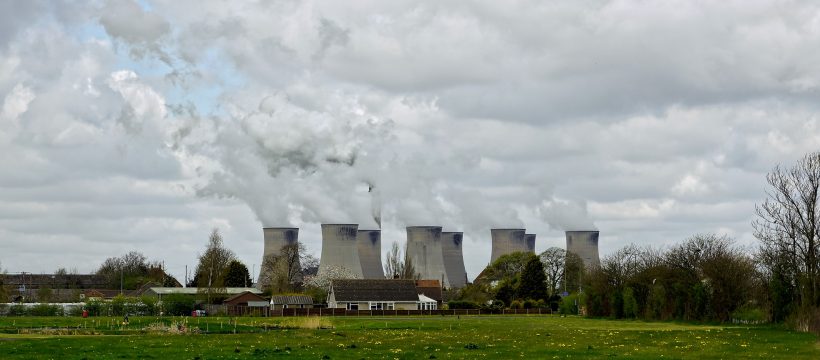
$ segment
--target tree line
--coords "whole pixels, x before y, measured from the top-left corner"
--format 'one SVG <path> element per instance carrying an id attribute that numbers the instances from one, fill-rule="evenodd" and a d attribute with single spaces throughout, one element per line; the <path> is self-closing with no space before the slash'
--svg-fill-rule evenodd
<path id="1" fill-rule="evenodd" d="M 801 330 L 820 331 L 820 207 L 818 200 L 820 185 L 820 151 L 806 155 L 791 167 L 777 166 L 767 176 L 766 199 L 755 208 L 756 218 L 752 224 L 759 243 L 758 248 L 743 248 L 725 235 L 699 233 L 667 249 L 629 245 L 603 258 L 599 266 L 586 267 L 578 256 L 558 248 L 551 248 L 539 255 L 518 253 L 502 256 L 485 270 L 476 281 L 458 292 L 455 305 L 460 306 L 513 306 L 517 302 L 542 303 L 554 310 L 569 313 L 582 313 L 597 317 L 700 321 L 761 321 L 786 322 Z"/>

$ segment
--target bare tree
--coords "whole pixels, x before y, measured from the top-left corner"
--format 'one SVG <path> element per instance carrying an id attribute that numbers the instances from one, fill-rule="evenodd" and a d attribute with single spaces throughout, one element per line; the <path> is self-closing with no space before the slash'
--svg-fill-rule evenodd
<path id="1" fill-rule="evenodd" d="M 384 267 L 385 275 L 388 279 L 415 279 L 418 277 L 411 259 L 407 255 L 406 248 L 403 254 L 398 243 L 393 241 L 390 252 L 389 250 Z"/>
<path id="2" fill-rule="evenodd" d="M 273 293 L 290 292 L 296 290 L 303 280 L 302 263 L 303 259 L 308 261 L 307 256 L 304 250 L 304 244 L 297 242 L 297 243 L 285 245 L 280 250 L 278 254 L 268 254 L 263 260 L 261 271 L 265 275 L 260 278 L 260 283 L 265 287 L 270 288 Z"/>
<path id="3" fill-rule="evenodd" d="M 806 155 L 791 168 L 785 168 L 778 165 L 767 175 L 768 188 L 766 200 L 755 208 L 758 219 L 754 221 L 755 235 L 762 243 L 760 251 L 761 256 L 768 267 L 781 274 L 793 274 L 794 278 L 786 281 L 796 284 L 797 289 L 796 300 L 798 305 L 820 306 L 820 205 L 818 201 L 820 186 L 820 152 L 814 152 Z"/>
<path id="4" fill-rule="evenodd" d="M 559 289 L 563 277 L 565 265 L 565 260 L 566 254 L 565 250 L 557 247 L 550 247 L 539 255 L 539 258 L 544 265 L 544 267 L 549 295 L 554 295 Z"/>
<path id="5" fill-rule="evenodd" d="M 205 251 L 199 258 L 199 263 L 196 270 L 199 275 L 197 286 L 200 288 L 200 292 L 205 294 L 209 304 L 211 300 L 211 297 L 215 294 L 225 294 L 224 279 L 229 263 L 236 258 L 233 252 L 223 246 L 223 239 L 219 233 L 218 229 L 214 229 L 209 238 L 209 242 Z"/>

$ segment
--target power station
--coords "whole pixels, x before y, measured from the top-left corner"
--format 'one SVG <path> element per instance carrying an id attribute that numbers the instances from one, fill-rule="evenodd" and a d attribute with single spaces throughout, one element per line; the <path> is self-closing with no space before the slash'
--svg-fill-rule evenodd
<path id="1" fill-rule="evenodd" d="M 451 287 L 460 288 L 468 284 L 467 275 L 463 259 L 463 253 L 462 248 L 463 236 L 463 232 L 441 232 L 441 239 L 443 258 L 446 275 Z"/>
<path id="2" fill-rule="evenodd" d="M 409 226 L 406 228 L 407 234 L 407 240 L 406 255 L 410 259 L 421 279 L 439 279 L 444 287 L 450 287 L 450 283 L 444 266 L 443 251 L 441 240 L 442 226 Z"/>
<path id="3" fill-rule="evenodd" d="M 599 231 L 566 231 L 566 252 L 578 255 L 582 260 L 586 268 L 593 266 L 600 266 L 600 262 L 598 249 Z"/>
<path id="4" fill-rule="evenodd" d="M 527 243 L 525 237 L 525 229 L 508 228 L 510 229 L 491 229 L 492 250 L 491 255 L 491 263 L 496 261 L 501 256 L 515 252 L 524 252 L 528 251 Z"/>
<path id="5" fill-rule="evenodd" d="M 318 274 L 323 274 L 329 269 L 333 267 L 340 267 L 349 270 L 355 278 L 363 279 L 362 264 L 357 243 L 358 231 L 358 224 L 321 224 L 322 238 L 322 249 Z"/>
<path id="6" fill-rule="evenodd" d="M 536 234 L 525 234 L 525 241 L 527 249 L 528 252 L 535 253 Z"/>
<path id="7" fill-rule="evenodd" d="M 358 230 L 356 239 L 359 259 L 361 263 L 362 273 L 364 279 L 384 279 L 384 273 L 381 258 L 381 230 Z"/>
<path id="8" fill-rule="evenodd" d="M 269 278 L 265 265 L 265 259 L 270 255 L 279 255 L 283 247 L 287 245 L 294 245 L 298 243 L 298 235 L 299 229 L 290 227 L 267 227 L 263 229 L 263 234 L 264 242 L 262 264 L 259 276 L 257 281 L 264 284 Z"/>
<path id="9" fill-rule="evenodd" d="M 440 280 L 443 286 L 457 288 L 465 286 L 468 282 L 463 255 L 463 232 L 442 232 L 442 226 L 407 226 L 406 231 L 407 236 L 406 249 L 406 256 L 412 263 L 420 279 Z M 349 270 L 355 278 L 372 279 L 384 279 L 382 263 L 381 230 L 358 230 L 358 224 L 321 224 L 322 244 L 319 273 L 323 273 L 333 266 Z M 516 252 L 524 252 L 535 253 L 536 234 L 527 234 L 525 229 L 517 228 L 497 228 L 491 230 L 492 247 L 491 263 L 504 255 Z M 600 265 L 598 249 L 599 231 L 566 231 L 566 250 L 579 256 L 587 268 Z M 297 244 L 299 229 L 290 227 L 267 227 L 263 229 L 264 241 L 263 258 L 273 254 L 279 254 L 283 246 Z M 259 282 L 267 280 L 264 268 L 259 275 Z"/>

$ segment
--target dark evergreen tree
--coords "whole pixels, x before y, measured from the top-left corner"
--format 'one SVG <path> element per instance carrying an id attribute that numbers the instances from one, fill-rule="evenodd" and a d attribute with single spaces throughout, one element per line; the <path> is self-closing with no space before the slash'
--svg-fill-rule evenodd
<path id="1" fill-rule="evenodd" d="M 252 285 L 252 281 L 247 267 L 244 264 L 237 260 L 234 260 L 229 263 L 225 276 L 224 283 L 226 287 L 248 287 Z"/>
<path id="2" fill-rule="evenodd" d="M 518 297 L 522 299 L 528 299 L 537 300 L 546 299 L 548 295 L 546 279 L 543 263 L 536 257 L 532 256 L 527 262 L 521 275 L 517 290 Z"/>

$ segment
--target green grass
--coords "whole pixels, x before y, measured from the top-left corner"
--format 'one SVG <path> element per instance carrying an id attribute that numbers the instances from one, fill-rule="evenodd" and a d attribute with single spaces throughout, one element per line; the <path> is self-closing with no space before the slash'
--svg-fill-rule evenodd
<path id="1" fill-rule="evenodd" d="M 201 330 L 202 334 L 170 334 L 143 330 L 150 324 L 181 322 L 183 318 L 132 318 L 129 326 L 121 326 L 119 318 L 0 318 L 0 356 L 4 359 L 58 358 L 63 359 L 146 358 L 201 359 L 324 358 L 343 359 L 397 358 L 401 359 L 552 358 L 581 357 L 662 358 L 820 358 L 820 348 L 814 335 L 788 331 L 778 327 L 760 326 L 747 327 L 686 324 L 663 322 L 618 321 L 550 316 L 521 316 L 515 317 L 485 316 L 434 317 L 375 317 L 299 318 L 237 318 L 235 324 L 228 318 L 187 318 L 187 327 Z"/>

